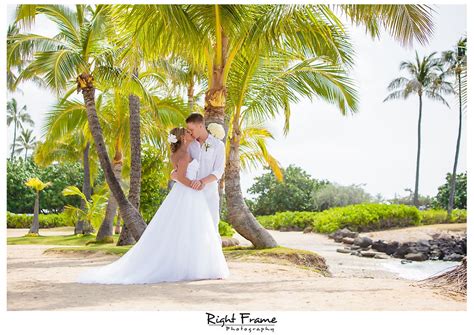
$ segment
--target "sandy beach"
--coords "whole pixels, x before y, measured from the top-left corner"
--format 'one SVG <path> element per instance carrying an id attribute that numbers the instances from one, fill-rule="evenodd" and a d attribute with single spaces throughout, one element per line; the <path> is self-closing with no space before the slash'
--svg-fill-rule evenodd
<path id="1" fill-rule="evenodd" d="M 436 290 L 414 286 L 413 281 L 400 278 L 394 273 L 384 269 L 383 262 L 399 262 L 399 260 L 368 259 L 334 252 L 340 245 L 323 235 L 311 233 L 269 231 L 282 246 L 316 251 L 325 258 L 333 277 L 327 277 L 289 265 L 228 261 L 231 277 L 224 280 L 209 280 L 141 285 L 103 285 L 74 283 L 75 276 L 85 268 L 109 263 L 118 257 L 106 255 L 71 255 L 42 253 L 53 245 L 8 245 L 7 252 L 8 261 L 7 274 L 7 310 L 289 310 L 312 310 L 331 311 L 354 310 L 372 311 L 377 310 L 427 310 L 466 310 L 466 299 L 449 297 Z M 8 229 L 8 236 L 21 236 L 25 231 Z M 64 234 L 65 230 L 49 231 L 42 229 L 41 234 Z M 249 245 L 248 241 L 236 234 L 242 245 Z M 443 226 L 435 229 L 447 229 Z"/>

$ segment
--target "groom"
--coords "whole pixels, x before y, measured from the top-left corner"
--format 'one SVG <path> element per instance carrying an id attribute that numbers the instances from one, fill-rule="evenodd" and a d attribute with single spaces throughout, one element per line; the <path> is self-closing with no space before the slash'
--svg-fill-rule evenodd
<path id="1" fill-rule="evenodd" d="M 192 113 L 186 120 L 187 128 L 195 140 L 189 145 L 188 150 L 192 158 L 199 161 L 198 179 L 191 182 L 191 188 L 198 190 L 203 190 L 213 218 L 214 227 L 220 239 L 220 236 L 218 227 L 220 218 L 219 211 L 219 200 L 218 183 L 224 173 L 225 165 L 225 146 L 223 142 L 207 132 L 203 116 L 198 113 Z M 176 179 L 176 172 L 172 172 L 171 178 Z"/>

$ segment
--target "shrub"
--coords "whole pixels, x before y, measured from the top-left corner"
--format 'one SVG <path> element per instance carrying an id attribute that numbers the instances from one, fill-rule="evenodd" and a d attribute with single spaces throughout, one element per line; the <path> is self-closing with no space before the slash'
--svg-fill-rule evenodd
<path id="1" fill-rule="evenodd" d="M 302 230 L 308 226 L 312 226 L 314 231 L 325 233 L 329 233 L 345 227 L 355 231 L 363 232 L 398 227 L 404 227 L 408 226 L 419 225 L 421 221 L 421 216 L 418 210 L 414 206 L 400 205 L 376 204 L 360 204 L 334 208 L 321 212 L 281 212 L 271 216 L 261 216 L 257 217 L 258 221 L 266 228 L 271 229 L 279 229 L 283 227 L 297 227 Z"/>
<path id="2" fill-rule="evenodd" d="M 221 220 L 219 223 L 219 232 L 220 236 L 228 237 L 232 237 L 234 235 L 235 231 L 231 225 L 230 224 L 226 222 Z"/>
<path id="3" fill-rule="evenodd" d="M 39 214 L 39 222 L 40 228 L 50 228 L 68 226 L 74 226 L 74 221 L 63 213 L 58 214 Z M 21 214 L 16 214 L 7 212 L 7 228 L 30 228 L 33 220 L 33 215 Z"/>
<path id="4" fill-rule="evenodd" d="M 463 223 L 467 222 L 467 210 L 463 209 L 456 209 L 452 211 L 451 219 L 448 221 L 447 210 L 438 209 L 436 210 L 430 210 L 420 211 L 421 217 L 421 221 L 423 225 L 435 224 L 448 223 Z"/>

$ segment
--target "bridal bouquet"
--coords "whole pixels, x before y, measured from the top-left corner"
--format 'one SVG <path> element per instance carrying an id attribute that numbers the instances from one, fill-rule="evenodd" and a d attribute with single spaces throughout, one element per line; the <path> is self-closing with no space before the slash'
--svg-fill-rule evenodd
<path id="1" fill-rule="evenodd" d="M 225 135 L 225 131 L 223 127 L 219 124 L 215 123 L 210 123 L 207 128 L 208 128 L 208 131 L 215 137 L 220 140 L 222 140 L 223 139 Z"/>

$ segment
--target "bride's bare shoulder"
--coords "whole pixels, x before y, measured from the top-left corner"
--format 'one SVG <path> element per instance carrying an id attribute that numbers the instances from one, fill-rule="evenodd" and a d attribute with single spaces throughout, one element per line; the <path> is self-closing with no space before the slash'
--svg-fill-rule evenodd
<path id="1" fill-rule="evenodd" d="M 175 152 L 177 153 L 172 153 L 170 157 L 172 163 L 175 168 L 181 163 L 181 164 L 190 162 L 191 158 L 190 154 L 187 152 L 181 153 L 183 152 Z"/>

